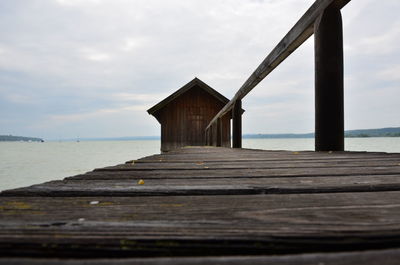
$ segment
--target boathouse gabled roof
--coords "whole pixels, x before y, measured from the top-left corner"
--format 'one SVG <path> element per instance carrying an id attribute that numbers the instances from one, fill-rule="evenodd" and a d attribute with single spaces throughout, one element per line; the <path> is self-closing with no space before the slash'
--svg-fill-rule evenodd
<path id="1" fill-rule="evenodd" d="M 196 77 L 194 79 L 169 96 L 160 102 L 149 109 L 146 111 L 151 115 L 155 116 L 157 112 L 163 108 L 168 104 L 177 98 L 181 95 L 189 90 L 195 86 L 197 86 L 203 89 L 210 94 L 220 101 L 224 104 L 228 103 L 229 101 L 228 99 L 218 92 Z"/>

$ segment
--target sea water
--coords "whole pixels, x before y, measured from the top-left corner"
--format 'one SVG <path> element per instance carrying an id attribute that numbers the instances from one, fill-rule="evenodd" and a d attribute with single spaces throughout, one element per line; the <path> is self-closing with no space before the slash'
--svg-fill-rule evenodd
<path id="1" fill-rule="evenodd" d="M 87 172 L 99 167 L 110 166 L 123 163 L 127 161 L 158 153 L 160 152 L 160 141 L 156 140 L 148 140 L 144 141 L 92 141 L 70 142 L 0 142 L 0 190 L 26 186 L 63 178 Z"/>
<path id="2" fill-rule="evenodd" d="M 100 167 L 110 166 L 123 163 L 129 160 L 136 159 L 154 154 L 160 153 L 160 140 L 139 140 L 137 141 L 92 141 L 70 142 L 0 142 L 0 190 L 11 189 L 63 178 L 84 173 Z M 305 139 L 243 139 L 243 148 L 250 148 L 272 150 L 291 150 L 295 151 L 310 150 L 314 150 L 314 139 L 309 138 Z M 364 151 L 395 152 L 400 153 L 400 138 L 391 137 L 393 138 L 347 138 L 345 142 L 346 150 L 351 151 Z"/>

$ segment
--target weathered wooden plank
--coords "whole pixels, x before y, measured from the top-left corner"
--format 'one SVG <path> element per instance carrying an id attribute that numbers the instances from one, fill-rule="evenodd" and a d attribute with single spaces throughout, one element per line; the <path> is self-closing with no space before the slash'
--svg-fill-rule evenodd
<path id="1" fill-rule="evenodd" d="M 353 162 L 365 162 L 365 164 L 371 163 L 384 162 L 394 162 L 395 165 L 399 160 L 400 162 L 400 157 L 379 156 L 375 157 L 369 157 L 361 158 L 357 157 L 339 158 L 296 158 L 291 159 L 288 157 L 282 157 L 280 160 L 278 157 L 274 158 L 262 158 L 258 159 L 254 158 L 242 159 L 238 158 L 226 159 L 216 158 L 212 160 L 208 158 L 202 157 L 204 158 L 198 157 L 197 159 L 185 160 L 187 159 L 171 160 L 165 160 L 161 161 L 151 160 L 144 161 L 132 160 L 126 162 L 126 163 L 113 166 L 105 167 L 106 168 L 113 168 L 122 167 L 128 165 L 134 165 L 137 167 L 144 167 L 149 165 L 153 165 L 158 168 L 167 167 L 174 165 L 183 165 L 188 166 L 193 165 L 200 166 L 209 163 L 209 165 L 247 165 L 252 163 L 260 165 L 264 163 L 266 165 L 273 165 L 292 164 L 306 163 L 304 164 L 313 163 L 327 163 L 336 164 L 341 163 L 346 164 L 350 164 Z M 95 169 L 96 172 L 99 169 Z"/>
<path id="2" fill-rule="evenodd" d="M 359 159 L 380 158 L 384 157 L 391 158 L 400 158 L 400 154 L 372 153 L 373 154 L 365 153 L 350 152 L 336 153 L 319 153 L 297 152 L 272 152 L 274 153 L 266 152 L 252 153 L 241 151 L 241 149 L 233 149 L 238 150 L 237 153 L 230 154 L 216 153 L 184 153 L 180 154 L 158 155 L 134 161 L 139 163 L 154 162 L 159 162 L 164 163 L 178 161 L 190 162 L 205 161 L 238 161 L 275 160 L 283 159 L 288 160 L 308 160 L 317 159 L 321 160 L 332 159 Z"/>
<path id="3" fill-rule="evenodd" d="M 378 159 L 340 159 L 318 160 L 279 160 L 273 161 L 269 160 L 259 161 L 229 161 L 223 162 L 206 161 L 180 162 L 176 161 L 165 163 L 156 162 L 138 163 L 135 162 L 127 163 L 115 166 L 96 169 L 94 171 L 134 170 L 180 170 L 191 169 L 195 170 L 210 169 L 232 169 L 255 168 L 263 169 L 278 168 L 318 168 L 323 167 L 327 168 L 338 167 L 380 167 L 384 166 L 391 167 L 400 167 L 400 158 L 382 158 Z"/>
<path id="4" fill-rule="evenodd" d="M 400 154 L 336 152 L 331 153 L 267 151 L 218 148 L 185 148 L 167 154 L 152 156 L 135 162 L 92 172 L 79 176 L 2 193 L 5 197 L 0 197 L 0 255 L 14 256 L 99 257 L 126 257 L 208 255 L 259 255 L 323 251 L 366 250 L 371 249 L 400 247 Z M 136 184 L 140 178 L 146 180 L 144 185 Z M 32 197 L 11 197 L 14 195 L 26 195 Z M 248 161 L 241 161 L 244 155 Z M 341 192 L 340 196 L 332 192 Z"/>
<path id="5" fill-rule="evenodd" d="M 141 258 L 89 259 L 64 259 L 22 258 L 0 258 L 0 264 L 9 265 L 20 265 L 24 264 L 41 265 L 51 265 L 55 264 L 60 265 L 121 265 L 125 264 L 148 265 L 202 265 L 206 264 L 233 265 L 263 265 L 267 264 L 288 265 L 307 265 L 314 264 L 335 265 L 339 264 L 344 265 L 364 264 L 373 265 L 398 265 L 400 258 L 400 249 L 390 249 L 386 250 L 362 251 L 353 252 L 325 253 L 295 255 L 265 256 L 235 256 L 213 257 L 191 257 L 157 258 Z"/>
<path id="6" fill-rule="evenodd" d="M 384 192 L 380 193 L 344 193 L 339 196 L 332 194 L 309 194 L 238 196 L 132 197 L 104 197 L 44 198 L 5 197 L 0 199 L 0 255 L 31 255 L 86 256 L 106 257 L 113 255 L 121 257 L 127 256 L 176 255 L 221 255 L 297 253 L 321 251 L 334 251 L 396 247 L 400 247 L 400 192 Z"/>
<path id="7" fill-rule="evenodd" d="M 303 193 L 346 192 L 389 191 L 395 191 L 400 190 L 400 175 L 382 175 L 376 176 L 305 177 L 257 178 L 235 178 L 183 179 L 145 179 L 145 185 L 140 185 L 136 182 L 140 179 L 132 180 L 113 179 L 107 180 L 75 180 L 53 181 L 24 188 L 5 191 L 0 194 L 3 196 L 144 196 L 197 195 L 227 195 L 250 194 L 284 194 Z"/>
<path id="8" fill-rule="evenodd" d="M 400 163 L 400 156 L 396 154 L 371 154 L 347 152 L 330 153 L 300 152 L 276 152 L 253 150 L 239 150 L 232 153 L 235 159 L 248 154 L 256 154 L 264 156 L 265 161 L 225 162 L 205 162 L 201 160 L 194 163 L 186 160 L 179 162 L 180 155 L 187 160 L 187 154 L 194 154 L 203 157 L 213 154 L 223 155 L 226 148 L 186 148 L 172 152 L 174 159 L 169 162 L 164 162 L 165 158 L 171 154 L 158 156 L 160 161 L 156 163 L 153 155 L 147 162 L 140 161 L 101 169 L 82 175 L 68 178 L 63 181 L 57 181 L 14 190 L 1 193 L 2 196 L 24 195 L 29 196 L 134 196 L 167 195 L 254 194 L 289 193 L 386 191 L 399 189 Z M 137 185 L 138 179 L 145 179 L 145 185 Z"/>
<path id="9" fill-rule="evenodd" d="M 308 227 L 304 226 L 298 233 L 311 230 L 317 233 L 322 227 L 313 225 L 321 224 L 339 231 L 349 230 L 370 232 L 377 231 L 387 231 L 400 225 L 400 216 L 396 212 L 400 205 L 400 191 L 377 193 L 373 192 L 359 193 L 344 193 L 339 196 L 335 194 L 308 194 L 268 195 L 218 196 L 190 196 L 148 197 L 144 198 L 136 197 L 71 197 L 57 198 L 35 197 L 0 197 L 0 224 L 4 227 L 19 227 L 25 223 L 50 223 L 56 220 L 63 220 L 69 222 L 77 222 L 80 217 L 87 217 L 87 222 L 103 222 L 110 221 L 110 226 L 114 226 L 113 222 L 121 222 L 128 226 L 132 225 L 129 221 L 148 222 L 157 225 L 157 219 L 160 226 L 165 226 L 165 222 L 172 221 L 193 222 L 206 226 L 212 226 L 215 222 L 216 228 L 228 231 L 236 227 L 230 226 L 225 226 L 226 222 L 231 223 L 236 223 L 238 227 L 245 228 L 248 224 L 245 220 L 251 220 L 258 224 L 261 229 L 272 233 L 279 232 L 286 234 L 297 234 L 296 228 L 291 228 L 276 220 L 284 221 L 295 226 L 312 225 Z M 369 209 L 374 209 L 370 214 L 369 218 L 359 218 L 359 214 Z M 245 235 L 247 231 L 238 230 L 234 233 Z M 312 213 L 310 215 L 301 215 L 300 212 Z M 268 226 L 264 226 L 263 222 L 270 222 Z M 170 223 L 174 227 L 181 224 Z M 250 232 L 255 227 L 248 227 Z M 91 204 L 92 200 L 99 203 Z M 389 212 L 384 209 L 394 209 Z M 347 215 L 350 211 L 354 214 Z M 330 233 L 328 228 L 325 232 Z M 83 222 L 82 226 L 88 223 Z M 0 233 L 7 232 L 3 230 Z"/>
<path id="10" fill-rule="evenodd" d="M 242 148 L 238 149 L 224 148 L 219 148 L 211 146 L 188 146 L 180 149 L 176 149 L 162 154 L 157 154 L 149 156 L 142 158 L 143 159 L 160 156 L 166 156 L 164 157 L 186 154 L 196 155 L 197 154 L 201 154 L 220 155 L 218 154 L 234 155 L 239 153 L 244 154 L 242 153 L 251 154 L 284 154 L 282 153 L 290 154 L 294 152 L 293 150 L 272 150 L 252 149 Z M 359 154 L 368 155 L 385 154 L 385 152 L 377 152 L 355 151 L 345 151 L 321 152 L 307 151 L 303 150 L 305 151 L 301 151 L 301 154 L 306 154 L 316 156 L 320 155 L 325 156 L 323 155 L 346 154 Z"/>
<path id="11" fill-rule="evenodd" d="M 168 179 L 184 179 L 189 182 L 193 179 L 204 179 L 206 182 L 208 179 L 219 178 L 224 179 L 228 181 L 233 178 L 246 178 L 250 179 L 255 178 L 275 178 L 288 177 L 292 178 L 303 177 L 324 177 L 328 178 L 333 176 L 337 177 L 358 176 L 366 176 L 370 175 L 375 176 L 398 176 L 398 174 L 357 174 L 350 174 L 346 175 L 340 174 L 335 175 L 333 174 L 326 174 L 328 175 L 319 174 L 309 175 L 311 174 L 288 175 L 283 175 L 267 176 L 260 174 L 251 175 L 251 176 L 236 174 L 238 175 L 233 174 L 229 176 L 225 175 L 221 175 L 211 176 L 206 174 L 200 174 L 192 175 L 188 174 L 178 175 L 169 176 Z M 105 175 L 104 172 L 91 172 L 83 175 L 79 175 L 72 177 L 66 178 L 64 179 L 68 181 L 73 180 L 90 180 L 94 181 L 99 180 L 128 180 L 135 181 L 139 179 L 149 180 L 150 179 L 166 179 L 166 175 L 156 174 L 151 174 L 154 172 L 141 172 L 144 174 L 138 174 L 138 172 L 122 171 L 118 171 L 114 172 L 108 172 Z"/>
<path id="12" fill-rule="evenodd" d="M 187 153 L 215 153 L 213 154 L 222 153 L 232 153 L 232 154 L 240 152 L 255 153 L 280 153 L 284 152 L 289 153 L 293 152 L 293 150 L 267 150 L 263 149 L 245 148 L 238 149 L 224 148 L 218 148 L 211 146 L 186 146 L 179 149 L 175 149 L 166 153 L 161 154 L 166 156 Z M 371 154 L 381 154 L 385 152 L 374 152 L 358 151 L 354 152 L 344 151 L 336 151 L 332 154 L 339 153 L 348 153 Z M 303 151 L 302 152 L 310 154 L 327 154 L 330 152 L 316 152 L 311 150 Z M 150 157 L 155 155 L 151 155 Z"/>
<path id="13" fill-rule="evenodd" d="M 251 151 L 239 149 L 232 154 L 230 159 L 228 154 L 231 149 L 223 148 L 186 148 L 172 154 L 164 155 L 158 155 L 134 161 L 134 164 L 130 163 L 101 169 L 97 169 L 97 171 L 130 170 L 134 171 L 142 169 L 145 170 L 157 170 L 202 169 L 206 169 L 210 170 L 218 168 L 230 169 L 253 168 L 281 168 L 298 167 L 302 164 L 300 167 L 343 167 L 362 166 L 365 161 L 365 167 L 382 167 L 384 166 L 393 167 L 399 166 L 400 154 L 346 152 L 322 153 L 308 152 L 258 151 Z M 201 150 L 210 150 L 205 154 Z M 172 176 L 178 172 L 170 172 Z M 185 174 L 188 172 L 180 172 Z"/>
<path id="14" fill-rule="evenodd" d="M 287 152 L 288 153 L 292 152 L 293 150 L 288 149 L 278 150 L 270 150 L 262 149 L 248 148 L 234 149 L 228 148 L 224 149 L 218 148 L 211 146 L 185 146 L 179 149 L 175 149 L 165 153 L 162 154 L 165 155 L 170 155 L 186 153 L 205 153 L 209 152 L 214 153 L 224 153 L 226 149 L 227 153 L 232 153 L 243 152 L 243 151 L 255 153 L 259 152 L 264 153 L 264 152 L 273 153 Z M 374 151 L 370 152 L 364 151 L 357 151 L 354 153 L 363 153 L 367 154 L 372 153 L 383 153 L 385 152 Z M 304 152 L 309 153 L 315 153 L 315 151 L 311 150 L 304 150 Z M 349 151 L 343 151 L 341 152 L 338 151 L 333 153 L 349 153 Z M 316 152 L 323 154 L 329 152 Z"/>
<path id="15" fill-rule="evenodd" d="M 366 175 L 392 175 L 400 173 L 398 167 L 342 167 L 335 167 L 327 168 L 321 167 L 319 168 L 289 168 L 253 169 L 249 168 L 245 169 L 216 169 L 204 168 L 200 170 L 180 169 L 182 170 L 165 170 L 161 169 L 157 170 L 141 170 L 127 169 L 105 170 L 104 173 L 115 172 L 113 171 L 122 172 L 128 172 L 134 176 L 140 177 L 141 176 L 161 176 L 175 178 L 180 176 L 189 177 L 202 177 L 206 178 L 221 177 L 266 177 L 313 176 L 332 176 L 355 175 L 365 174 Z"/>
<path id="16" fill-rule="evenodd" d="M 253 149 L 246 149 L 242 148 L 238 149 L 222 148 L 222 149 L 215 147 L 201 147 L 197 148 L 189 147 L 184 148 L 180 149 L 161 154 L 157 154 L 143 158 L 144 159 L 159 156 L 171 157 L 176 156 L 182 156 L 182 154 L 196 155 L 205 154 L 216 155 L 216 156 L 224 154 L 224 153 L 229 156 L 234 156 L 240 153 L 253 154 L 255 155 L 260 154 L 262 155 L 265 154 L 271 155 L 276 154 L 284 154 L 282 153 L 291 154 L 295 151 L 291 150 L 272 150 L 272 151 Z M 340 155 L 352 154 L 367 155 L 373 155 L 386 154 L 383 152 L 376 152 L 354 151 L 345 151 L 341 152 L 337 151 L 327 152 L 320 152 L 308 151 L 304 150 L 302 151 L 297 151 L 301 154 L 316 156 L 320 155 L 322 156 L 339 154 Z"/>

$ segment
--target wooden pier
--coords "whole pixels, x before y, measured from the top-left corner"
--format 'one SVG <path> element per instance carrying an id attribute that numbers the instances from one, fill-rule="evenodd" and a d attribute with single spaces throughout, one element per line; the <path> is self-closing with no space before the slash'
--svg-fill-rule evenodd
<path id="1" fill-rule="evenodd" d="M 1 192 L 0 197 L 0 264 L 175 264 L 377 264 L 381 265 L 400 264 L 400 154 L 344 152 L 343 59 L 343 47 L 341 10 L 351 0 L 316 0 L 306 12 L 243 84 L 232 99 L 222 106 L 228 100 L 196 79 L 149 110 L 161 123 L 162 151 L 185 145 L 212 145 L 219 147 L 188 147 L 105 168 L 57 181 Z M 313 34 L 315 38 L 315 120 L 316 152 L 267 151 L 242 149 L 242 101 L 246 95 Z M 229 121 L 232 117 L 233 149 L 221 147 L 230 145 L 230 128 Z M 217 99 L 216 104 L 208 105 L 210 95 Z M 164 108 L 165 115 L 158 112 Z"/>
<path id="2" fill-rule="evenodd" d="M 362 264 L 397 264 L 400 260 L 400 154 L 353 152 L 306 152 L 270 151 L 208 147 L 188 147 L 164 154 L 151 156 L 116 166 L 97 169 L 91 172 L 57 181 L 2 192 L 0 198 L 0 256 L 0 264 L 228 264 Z"/>

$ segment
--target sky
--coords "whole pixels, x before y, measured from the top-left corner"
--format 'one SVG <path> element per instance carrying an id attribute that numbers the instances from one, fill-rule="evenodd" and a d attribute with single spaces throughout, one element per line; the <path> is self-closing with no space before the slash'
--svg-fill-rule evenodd
<path id="1" fill-rule="evenodd" d="M 0 134 L 31 136 L 54 139 L 97 137 L 148 136 L 160 135 L 160 124 L 145 111 L 196 77 L 200 79 L 230 99 L 257 67 L 314 1 L 311 0 L 133 0 L 0 0 Z M 400 52 L 398 48 L 400 40 L 400 0 L 354 0 L 342 9 L 344 34 L 345 72 L 345 126 L 346 130 L 400 126 Z M 256 87 L 243 101 L 243 133 L 301 133 L 314 131 L 314 43 L 312 37 Z"/>

